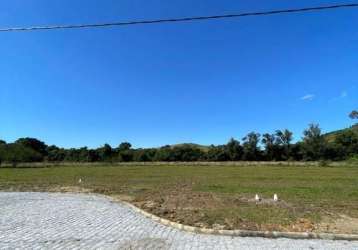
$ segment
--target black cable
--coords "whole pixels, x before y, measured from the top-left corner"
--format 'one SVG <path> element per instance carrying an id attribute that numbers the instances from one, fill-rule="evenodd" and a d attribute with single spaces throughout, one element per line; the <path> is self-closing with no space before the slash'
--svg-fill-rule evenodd
<path id="1" fill-rule="evenodd" d="M 142 24 L 153 24 L 162 23 L 181 22 L 193 21 L 206 20 L 216 19 L 231 18 L 235 18 L 251 16 L 258 16 L 280 14 L 301 12 L 318 11 L 333 9 L 344 8 L 349 8 L 358 7 L 358 3 L 354 3 L 350 4 L 344 4 L 325 6 L 311 7 L 295 9 L 271 10 L 273 11 L 255 12 L 232 14 L 221 15 L 207 16 L 187 17 L 181 18 L 165 19 L 149 20 L 142 20 L 122 22 L 103 23 L 95 24 L 66 25 L 48 26 L 19 27 L 5 28 L 1 28 L 0 32 L 23 31 L 50 30 L 59 29 L 67 29 L 90 28 L 118 26 L 137 25 Z"/>

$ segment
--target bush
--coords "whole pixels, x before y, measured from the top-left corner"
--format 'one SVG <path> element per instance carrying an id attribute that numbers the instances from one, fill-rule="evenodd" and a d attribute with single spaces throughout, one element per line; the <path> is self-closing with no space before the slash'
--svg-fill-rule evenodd
<path id="1" fill-rule="evenodd" d="M 330 166 L 330 161 L 325 160 L 321 160 L 320 162 L 319 160 L 319 166 L 322 167 L 326 167 Z"/>
<path id="2" fill-rule="evenodd" d="M 358 154 L 354 155 L 352 157 L 348 159 L 348 162 L 355 163 L 357 163 L 358 165 Z"/>

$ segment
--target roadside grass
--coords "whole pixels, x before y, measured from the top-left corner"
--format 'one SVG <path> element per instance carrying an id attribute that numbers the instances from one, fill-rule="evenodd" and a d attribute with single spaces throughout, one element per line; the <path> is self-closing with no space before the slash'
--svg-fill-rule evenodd
<path id="1" fill-rule="evenodd" d="M 319 231 L 317 225 L 326 218 L 334 219 L 342 214 L 354 218 L 358 218 L 358 167 L 337 166 L 327 167 L 312 166 L 306 167 L 298 166 L 173 166 L 108 166 L 94 167 L 85 166 L 68 167 L 0 169 L 0 190 L 35 191 L 70 191 L 87 190 L 108 195 L 132 197 L 131 202 L 148 211 L 171 220 L 195 226 L 210 227 L 218 227 L 228 229 L 275 230 L 288 231 Z M 271 201 L 274 193 L 278 194 L 280 202 L 257 203 L 252 200 L 256 193 L 263 197 L 265 201 Z"/>

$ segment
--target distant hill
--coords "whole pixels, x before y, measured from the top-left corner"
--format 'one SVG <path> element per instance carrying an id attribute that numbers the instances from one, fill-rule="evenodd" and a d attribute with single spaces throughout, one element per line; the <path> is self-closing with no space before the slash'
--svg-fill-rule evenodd
<path id="1" fill-rule="evenodd" d="M 327 140 L 329 142 L 333 142 L 338 134 L 342 133 L 344 131 L 351 130 L 358 134 L 358 123 L 356 124 L 351 126 L 351 127 L 343 129 L 330 132 L 324 134 L 324 136 Z M 208 152 L 210 146 L 193 143 L 178 143 L 180 144 L 176 144 L 170 145 L 171 148 L 175 147 L 190 146 L 196 148 L 198 148 L 204 152 Z"/>
<path id="2" fill-rule="evenodd" d="M 181 144 L 176 144 L 170 145 L 172 148 L 175 147 L 190 146 L 196 148 L 198 148 L 203 151 L 206 152 L 209 150 L 209 146 L 203 145 L 192 143 L 179 143 Z"/>
<path id="3" fill-rule="evenodd" d="M 324 135 L 328 142 L 333 142 L 335 140 L 336 136 L 344 131 L 350 130 L 358 134 L 358 123 L 354 125 L 353 125 L 350 127 L 345 129 L 334 131 L 327 133 Z"/>
<path id="4" fill-rule="evenodd" d="M 343 129 L 330 132 L 324 134 L 324 136 L 327 140 L 329 142 L 333 142 L 338 134 L 342 133 L 344 131 L 351 130 L 356 133 L 358 134 L 358 123 L 356 124 L 351 126 L 351 127 Z M 207 153 L 210 147 L 210 146 L 193 143 L 181 143 L 179 144 L 175 144 L 169 146 L 172 147 L 190 146 L 196 148 L 198 148 Z"/>

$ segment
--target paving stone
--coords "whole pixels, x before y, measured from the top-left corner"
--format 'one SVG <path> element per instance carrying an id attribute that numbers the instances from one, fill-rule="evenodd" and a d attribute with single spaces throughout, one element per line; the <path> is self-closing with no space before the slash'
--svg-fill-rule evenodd
<path id="1" fill-rule="evenodd" d="M 358 249 L 358 242 L 319 240 L 307 240 L 252 238 L 209 235 L 201 235 L 182 231 L 159 224 L 134 211 L 125 204 L 115 203 L 103 196 L 95 195 L 48 193 L 15 193 L 0 192 L 0 249 L 156 249 L 160 250 L 175 249 L 291 249 Z"/>

